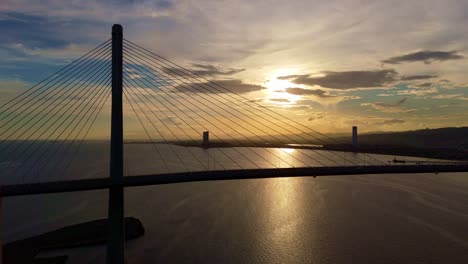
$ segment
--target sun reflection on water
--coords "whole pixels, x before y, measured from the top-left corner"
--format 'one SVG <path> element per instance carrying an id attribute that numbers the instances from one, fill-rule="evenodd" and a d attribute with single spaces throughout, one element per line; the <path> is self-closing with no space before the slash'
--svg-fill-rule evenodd
<path id="1" fill-rule="evenodd" d="M 288 154 L 294 153 L 295 151 L 295 149 L 291 148 L 280 148 L 280 150 Z"/>
<path id="2" fill-rule="evenodd" d="M 283 254 L 292 254 L 290 246 L 292 244 L 297 243 L 297 239 L 301 237 L 301 220 L 300 215 L 303 207 L 302 194 L 302 188 L 301 179 L 295 178 L 277 178 L 266 183 L 266 187 L 265 198 L 270 202 L 264 206 L 268 206 L 268 210 L 269 214 L 265 216 L 264 223 L 265 232 L 268 233 L 266 241 L 263 241 L 268 245 L 275 245 L 274 248 L 278 248 L 285 249 L 284 252 L 276 252 L 278 258 L 281 259 Z"/>

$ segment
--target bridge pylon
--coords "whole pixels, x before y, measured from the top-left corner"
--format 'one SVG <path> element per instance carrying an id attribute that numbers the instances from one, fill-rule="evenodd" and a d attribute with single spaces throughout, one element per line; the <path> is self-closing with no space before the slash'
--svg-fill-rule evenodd
<path id="1" fill-rule="evenodd" d="M 108 231 L 107 264 L 123 264 L 125 260 L 125 234 L 124 211 L 124 197 L 123 174 L 123 118 L 122 95 L 122 81 L 123 59 L 123 30 L 121 25 L 115 24 L 112 28 L 112 87 L 111 126 L 110 163 L 110 179 L 109 196 L 108 219 Z"/>

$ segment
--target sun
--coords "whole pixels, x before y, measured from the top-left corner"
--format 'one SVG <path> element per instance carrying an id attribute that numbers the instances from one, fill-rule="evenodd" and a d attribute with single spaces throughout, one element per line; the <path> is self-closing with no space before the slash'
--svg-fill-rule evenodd
<path id="1" fill-rule="evenodd" d="M 301 97 L 300 95 L 296 95 L 287 93 L 286 90 L 288 88 L 297 87 L 297 85 L 293 83 L 286 79 L 280 79 L 279 77 L 288 75 L 292 75 L 291 71 L 287 70 L 278 70 L 273 73 L 269 75 L 266 84 L 267 99 L 277 104 L 286 106 L 295 104 Z"/>
<path id="2" fill-rule="evenodd" d="M 286 88 L 289 88 L 293 86 L 293 85 L 289 80 L 285 80 L 277 79 L 277 77 L 270 79 L 267 82 L 267 87 L 269 90 L 269 92 L 284 92 Z"/>

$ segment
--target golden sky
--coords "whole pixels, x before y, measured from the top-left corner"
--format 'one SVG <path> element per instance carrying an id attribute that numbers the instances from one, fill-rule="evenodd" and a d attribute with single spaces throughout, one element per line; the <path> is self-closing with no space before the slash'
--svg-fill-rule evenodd
<path id="1" fill-rule="evenodd" d="M 111 24 L 116 23 L 123 24 L 125 38 L 180 64 L 260 105 L 268 107 L 320 132 L 331 133 L 349 132 L 351 125 L 358 125 L 361 131 L 395 131 L 468 125 L 468 96 L 467 57 L 468 34 L 464 28 L 468 23 L 468 1 L 416 1 L 147 1 L 43 1 L 3 0 L 0 4 L 0 47 L 0 102 L 4 102 L 46 77 L 110 37 Z M 126 133 L 131 137 L 140 138 L 143 132 L 127 104 L 126 109 Z M 105 136 L 107 111 L 103 112 L 91 136 L 97 138 Z"/>

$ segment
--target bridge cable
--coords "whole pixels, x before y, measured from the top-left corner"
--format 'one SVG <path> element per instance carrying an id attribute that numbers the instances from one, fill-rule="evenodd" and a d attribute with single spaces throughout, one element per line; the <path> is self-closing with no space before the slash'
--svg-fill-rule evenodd
<path id="1" fill-rule="evenodd" d="M 197 113 L 196 111 L 191 111 L 193 112 L 198 116 L 207 122 L 211 124 L 220 130 L 220 131 L 229 136 L 226 132 L 219 128 L 210 121 Z M 232 149 L 237 152 L 256 167 L 259 168 L 257 164 L 256 164 L 235 148 Z M 261 156 L 250 148 L 246 148 L 263 159 L 268 163 L 272 164 L 275 168 L 276 167 L 275 165 L 271 163 L 272 162 L 268 160 Z M 188 115 L 174 104 L 172 103 L 168 100 L 167 102 L 178 108 L 178 110 L 188 116 Z M 164 93 L 174 99 L 178 102 L 181 103 L 181 102 L 169 93 L 167 93 L 163 91 Z M 216 137 L 219 138 L 219 139 L 227 144 L 222 138 L 218 137 L 215 133 L 211 133 Z M 172 113 L 185 122 L 185 120 L 173 112 L 171 111 Z M 200 108 L 196 108 L 204 112 L 204 113 L 208 115 L 210 114 Z M 243 167 L 241 166 L 231 158 L 229 158 L 233 161 L 241 168 Z M 240 143 L 238 140 L 233 137 L 230 138 Z M 190 104 L 191 103 L 184 99 L 186 101 Z M 192 120 L 196 121 L 196 118 Z M 220 148 L 221 151 L 224 148 Z M 144 73 L 142 73 L 146 75 L 148 74 Z M 165 107 L 169 109 L 167 106 Z M 239 135 L 243 136 L 242 134 Z"/>
<path id="2" fill-rule="evenodd" d="M 236 132 L 242 137 L 255 144 L 253 145 L 258 146 L 258 144 L 250 139 L 245 137 L 246 136 L 242 134 L 225 123 L 224 122 L 217 119 L 217 121 L 228 127 L 232 130 Z M 194 97 L 191 97 L 191 99 L 193 99 L 199 103 L 203 105 L 208 107 L 211 110 L 217 113 L 227 119 L 226 116 L 223 115 L 217 111 L 215 109 L 211 108 L 205 104 L 202 103 Z M 201 108 L 198 108 L 206 114 L 209 115 L 206 111 Z M 286 161 L 282 160 L 282 161 L 286 163 L 290 166 L 294 167 Z M 167 93 L 165 92 L 166 95 L 170 95 L 172 93 Z M 243 128 L 247 131 L 252 132 L 247 129 Z M 252 133 L 254 136 L 258 136 L 256 134 Z M 285 152 L 287 155 L 291 155 L 289 153 Z M 237 141 L 235 138 L 231 138 L 234 139 L 239 143 L 241 142 Z M 271 150 L 267 149 L 267 151 L 271 152 Z M 192 104 L 191 103 L 184 99 L 186 101 L 190 104 Z M 291 156 L 295 159 L 298 159 L 293 156 Z M 160 90 L 164 92 L 161 88 Z M 205 121 L 209 121 L 205 119 Z M 142 64 L 141 62 L 138 63 Z M 194 104 L 191 105 L 195 106 Z M 265 161 L 269 162 L 268 160 Z M 262 147 L 264 147 L 263 144 Z M 282 150 L 283 152 L 285 151 L 283 150 Z M 277 167 L 274 165 L 273 165 L 273 166 Z M 144 74 L 147 75 L 149 74 Z"/>
<path id="3" fill-rule="evenodd" d="M 53 122 L 39 135 L 35 138 L 23 152 L 20 156 L 21 156 L 43 136 L 46 132 L 50 132 L 47 137 L 40 142 L 34 151 L 30 152 L 30 157 L 43 146 L 62 126 L 71 119 L 70 123 L 64 128 L 54 140 L 54 142 L 59 140 L 62 135 L 76 119 L 86 108 L 92 100 L 86 100 L 91 96 L 95 94 L 91 93 L 88 93 L 86 89 L 79 90 L 85 84 L 81 84 L 76 90 L 80 92 L 74 96 L 81 97 L 87 95 L 81 100 L 76 100 L 70 105 L 66 109 L 64 108 L 59 117 L 54 120 L 55 115 L 60 112 L 54 113 L 52 117 L 38 128 L 31 136 L 36 132 L 49 121 Z M 102 75 L 98 81 L 94 80 L 98 83 L 98 87 L 103 84 L 104 81 L 109 80 L 109 76 Z M 61 123 L 51 132 L 50 131 L 57 122 L 62 119 Z M 102 73 L 110 72 L 104 68 L 101 72 Z M 77 107 L 72 110 L 72 108 L 77 104 L 75 103 L 80 102 Z M 47 157 L 44 152 L 40 157 Z M 37 159 L 32 166 L 33 168 L 38 161 Z M 68 117 L 63 118 L 67 113 Z M 83 107 L 81 106 L 85 103 L 87 104 Z M 25 140 L 27 141 L 30 139 L 29 137 Z M 68 113 L 71 110 L 73 112 Z M 75 112 L 78 111 L 78 114 Z"/>
<path id="4" fill-rule="evenodd" d="M 109 100 L 111 94 L 111 90 L 110 88 L 107 94 L 107 95 L 101 103 L 101 106 L 100 106 L 98 111 L 97 112 L 94 110 L 93 114 L 90 115 L 85 123 L 86 124 L 90 119 L 92 115 L 96 112 L 93 119 L 92 120 L 85 133 L 78 143 L 78 147 L 76 148 L 74 153 L 72 156 L 72 158 L 65 167 L 64 172 L 65 175 L 67 175 L 67 172 L 74 159 L 77 157 L 78 151 L 84 140 L 86 138 L 100 113 L 101 113 L 103 108 L 108 100 Z M 77 135 L 73 141 L 78 137 L 84 127 L 83 125 Z"/>
<path id="5" fill-rule="evenodd" d="M 128 82 L 125 78 L 123 83 L 127 83 L 129 86 L 133 88 L 134 89 L 128 89 L 130 92 L 137 96 L 154 116 L 169 130 L 174 137 L 174 138 L 180 142 L 182 142 L 176 134 L 170 129 L 168 125 L 166 125 L 164 121 L 157 116 L 146 103 L 143 99 L 140 99 L 140 96 L 132 90 L 137 89 L 134 85 L 134 84 L 138 86 L 135 81 L 133 81 L 124 71 L 124 76 L 128 77 Z M 192 155 L 204 168 L 210 170 L 204 164 L 191 150 L 191 148 L 186 148 Z M 159 107 L 155 104 L 151 104 L 156 107 L 158 110 L 160 112 L 169 120 L 176 126 L 180 128 L 164 111 L 160 111 Z M 189 137 L 185 130 L 184 129 L 180 129 L 183 133 Z M 151 103 L 150 99 L 148 101 Z M 221 163 L 219 165 L 222 167 Z M 145 98 L 144 95 L 143 98 Z"/>
<path id="6" fill-rule="evenodd" d="M 153 140 L 140 117 L 135 109 L 128 96 L 127 95 L 126 88 L 124 88 L 123 91 L 123 93 L 128 103 L 135 114 L 135 115 L 143 128 L 151 143 L 151 144 L 157 153 L 159 154 L 161 161 L 168 172 L 169 174 L 171 170 L 169 168 L 164 158 L 162 157 L 164 157 L 159 149 L 155 144 L 156 144 Z M 159 133 L 159 130 L 156 131 Z M 182 162 L 180 163 L 184 165 Z"/>
<path id="7" fill-rule="evenodd" d="M 188 84 L 189 87 L 193 87 L 194 88 L 199 92 L 203 94 L 205 94 L 205 93 L 193 86 L 195 85 L 189 83 Z M 333 163 L 334 161 L 323 155 L 322 155 L 318 152 L 312 151 L 314 152 L 320 156 L 325 157 L 323 158 L 327 159 Z M 269 133 L 264 130 L 259 129 L 257 126 L 253 126 L 260 130 L 264 133 L 269 134 L 267 135 L 273 136 L 273 135 Z M 276 132 L 281 135 L 281 133 L 276 130 L 273 130 Z M 241 112 L 240 113 L 242 114 L 248 117 L 250 117 Z M 196 83 L 193 84 L 200 86 L 200 84 Z M 260 124 L 265 125 L 263 126 L 267 127 L 266 125 L 260 122 Z M 187 84 L 184 80 L 181 81 L 186 84 Z M 185 87 L 185 85 L 179 85 L 180 88 L 180 86 Z M 290 140 L 292 139 L 288 136 L 285 137 L 289 138 Z M 284 141 L 279 140 L 281 142 L 284 144 Z M 180 75 L 179 77 L 175 77 L 178 79 L 180 79 Z M 302 151 L 299 150 L 297 151 L 302 153 Z M 253 120 L 256 122 L 258 122 L 258 120 Z M 278 140 L 279 139 L 274 136 L 274 137 Z M 220 108 L 222 108 L 218 106 L 218 105 L 216 106 Z M 160 65 L 159 63 L 156 64 Z M 213 99 L 213 96 L 209 96 L 212 97 Z M 269 127 L 270 129 L 272 128 L 270 127 Z M 308 156 L 307 153 L 306 156 Z M 309 158 L 311 158 L 310 155 Z M 237 117 L 239 118 L 238 115 Z M 202 88 L 204 88 L 203 86 Z M 178 90 L 180 90 L 179 88 Z M 208 99 L 207 101 L 209 101 Z M 240 111 L 236 111 L 238 112 Z"/>
<path id="8" fill-rule="evenodd" d="M 25 96 L 24 98 L 19 101 L 14 104 L 16 104 L 23 100 L 31 95 L 31 94 L 27 95 L 27 93 L 34 93 L 44 86 L 40 84 L 45 83 L 51 78 L 60 76 L 62 71 L 66 71 L 68 69 L 67 68 L 76 66 L 76 63 L 92 54 L 97 50 L 101 49 L 102 47 L 106 45 L 107 47 L 111 40 L 111 39 L 108 40 L 102 43 L 95 48 L 89 51 L 63 68 L 62 68 L 50 75 L 46 78 L 42 80 L 38 83 L 6 102 L 2 105 L 0 106 L 0 110 L 16 100 L 23 96 Z"/>
<path id="9" fill-rule="evenodd" d="M 137 106 L 145 116 L 150 122 L 154 129 L 158 130 L 155 124 L 143 109 L 137 102 L 134 97 L 137 97 L 136 92 L 131 89 L 126 88 L 126 90 L 130 96 Z M 180 161 L 184 160 L 186 159 L 182 159 L 179 155 L 179 152 L 174 149 L 173 145 L 169 143 L 163 133 L 159 133 L 164 141 L 171 149 L 177 156 Z M 202 165 L 203 168 L 207 169 L 205 165 L 188 149 L 186 148 L 195 160 Z M 178 137 L 174 134 L 172 130 L 169 129 L 167 125 L 158 118 L 163 125 L 164 126 L 168 129 L 171 135 L 178 141 Z M 149 107 L 147 107 L 150 112 L 154 114 L 155 118 L 156 116 L 153 112 Z M 123 82 L 128 84 L 126 80 Z M 141 100 L 139 96 L 137 98 Z M 147 106 L 145 102 L 145 106 Z"/>
<path id="10" fill-rule="evenodd" d="M 28 111 L 35 114 L 31 117 L 12 133 L 0 142 L 0 145 L 21 129 L 27 125 L 30 125 L 31 120 L 32 121 L 41 114 L 43 114 L 42 110 L 43 111 L 47 109 L 54 103 L 57 104 L 50 109 L 48 113 L 56 109 L 60 105 L 55 102 L 57 101 L 52 101 L 51 103 L 45 106 L 45 108 L 40 111 L 36 111 L 43 105 L 41 103 L 32 109 L 30 109 L 32 105 L 28 107 Z M 58 100 L 61 98 L 65 99 L 68 92 L 74 93 L 72 89 L 77 84 L 72 81 L 67 83 L 64 85 L 58 87 L 55 92 L 54 96 L 60 95 L 58 97 L 53 99 Z M 26 115 L 13 122 L 7 129 L 0 133 L 0 138 L 8 131 L 20 123 L 30 115 Z M 95 71 L 94 70 L 95 63 L 100 61 L 95 61 L 88 66 L 90 67 L 85 68 L 84 72 L 80 69 L 78 76 L 74 80 L 78 79 L 80 78 L 91 70 Z M 32 104 L 34 105 L 41 100 L 45 98 L 45 96 L 41 96 L 43 97 L 38 98 L 36 103 Z M 40 117 L 32 126 L 43 120 Z M 68 87 L 72 84 L 75 84 L 70 88 Z M 63 92 L 63 91 L 68 88 L 68 91 Z M 59 93 L 64 92 L 61 94 Z M 4 123 L 7 124 L 9 123 Z"/>
<path id="11" fill-rule="evenodd" d="M 258 128 L 257 126 L 253 125 L 252 126 L 256 128 L 262 132 L 271 136 L 275 137 L 276 139 L 284 144 L 284 141 L 279 140 L 276 136 L 271 134 L 264 130 Z M 195 88 L 197 91 L 201 91 L 192 85 L 182 80 L 183 83 L 189 85 L 187 86 Z M 326 159 L 327 159 L 333 163 L 335 162 L 327 157 L 320 154 L 321 153 L 315 153 L 318 154 L 320 157 L 320 155 Z M 226 110 L 217 105 L 214 104 L 210 101 L 206 99 L 204 99 L 208 102 L 212 104 L 225 111 L 227 111 Z M 216 112 L 221 115 L 223 115 L 222 114 L 212 108 L 209 108 L 212 110 Z M 185 88 L 186 86 L 182 84 L 180 84 L 179 87 L 181 86 Z M 251 131 L 242 126 L 245 130 L 251 132 Z M 196 94 L 193 92 L 191 92 L 190 89 L 186 89 L 190 92 Z M 253 135 L 258 137 L 258 135 L 252 133 Z M 314 159 L 306 154 L 308 157 L 314 160 Z M 238 110 L 233 109 L 234 111 L 239 112 Z M 277 130 L 273 130 L 275 131 L 281 135 Z M 177 90 L 185 93 L 179 89 Z M 235 117 L 239 118 L 241 117 L 237 116 Z M 262 122 L 261 124 L 265 126 Z M 268 142 L 264 140 L 267 144 Z M 256 119 L 255 122 L 258 122 Z M 164 75 L 166 74 L 162 74 L 160 75 Z M 199 93 L 195 93 L 197 94 L 199 95 Z M 240 113 L 244 115 L 246 114 Z M 200 101 L 197 102 L 201 103 Z M 245 115 L 248 117 L 250 116 Z M 248 123 L 248 124 L 252 125 L 249 123 Z M 231 112 L 233 111 L 228 111 Z M 231 114 L 233 115 L 232 112 Z M 288 138 L 290 139 L 289 136 Z M 302 151 L 297 151 L 300 152 Z M 178 79 L 180 79 L 179 77 Z M 212 97 L 211 95 L 210 97 Z M 221 120 L 220 122 L 222 122 Z M 253 143 L 255 143 L 254 141 Z M 315 152 L 314 150 L 313 152 Z M 286 154 L 288 154 L 287 152 Z M 315 161 L 317 161 L 316 159 Z M 271 127 L 270 128 L 271 130 Z"/>
<path id="12" fill-rule="evenodd" d="M 87 63 L 91 60 L 98 58 L 99 59 L 103 52 L 108 51 L 108 47 L 111 45 L 107 43 L 106 45 L 98 49 L 94 49 L 90 54 L 85 55 L 58 71 L 60 74 L 56 76 L 54 75 L 49 76 L 46 80 L 43 81 L 42 85 L 38 87 L 36 86 L 38 85 L 32 86 L 37 88 L 37 90 L 22 98 L 13 105 L 8 108 L 0 113 L 0 116 L 4 113 L 8 113 L 6 116 L 0 117 L 0 121 L 2 121 L 20 109 L 25 106 L 30 107 L 41 100 L 43 98 L 50 93 L 51 86 L 40 91 L 42 88 L 46 87 L 49 85 L 55 85 L 59 82 L 63 82 L 63 80 L 70 81 L 77 72 L 72 72 L 71 77 L 65 77 L 69 75 L 70 71 L 76 68 L 81 68 Z M 0 126 L 0 130 L 6 124 L 10 121 L 15 119 L 17 115 L 12 117 L 8 122 Z M 0 108 L 5 106 L 19 97 L 15 97 L 15 98 L 0 107 Z M 33 95 L 36 91 L 39 91 L 36 95 L 28 100 L 23 101 Z M 29 104 L 32 100 L 37 100 L 33 105 Z M 46 92 L 49 92 L 40 98 L 39 96 Z M 50 78 L 55 76 L 55 78 L 51 79 Z M 62 72 L 62 70 L 66 70 Z"/>
<path id="13" fill-rule="evenodd" d="M 106 97 L 106 88 L 105 83 L 110 84 L 110 77 L 108 73 L 107 76 L 105 74 L 101 79 L 97 81 L 97 86 L 100 90 L 99 94 L 93 96 L 90 101 L 88 99 L 92 93 L 87 93 L 87 95 L 85 90 L 86 97 L 81 99 L 80 103 L 67 118 L 63 120 L 61 124 L 45 139 L 41 142 L 43 143 L 49 140 L 55 133 L 66 121 L 71 120 L 61 132 L 53 140 L 53 142 L 57 142 L 60 138 L 83 112 L 85 113 L 79 120 L 71 130 L 65 138 L 58 146 L 53 153 L 48 156 L 46 155 L 50 148 L 40 154 L 40 157 L 46 160 L 55 155 L 68 140 L 72 134 L 72 133 L 76 131 L 77 127 L 86 116 L 88 112 L 92 109 L 95 103 L 100 99 Z M 41 158 L 35 161 L 30 170 L 32 170 Z M 44 163 L 39 169 L 40 172 L 45 166 Z M 62 113 L 66 114 L 71 107 L 70 107 Z M 103 71 L 105 73 L 110 71 L 110 66 L 108 69 Z M 82 103 L 86 103 L 84 107 Z M 74 112 L 78 110 L 78 114 Z M 57 164 L 61 162 L 60 161 L 55 163 Z M 70 118 L 74 115 L 73 119 Z M 83 96 L 82 94 L 77 96 Z M 58 166 L 54 166 L 54 169 Z"/>
<path id="14" fill-rule="evenodd" d="M 220 129 L 210 121 L 205 118 L 201 115 L 197 114 L 197 111 L 191 111 L 204 120 L 209 123 L 213 125 L 226 135 L 230 137 L 227 133 Z M 185 112 L 187 111 L 182 111 L 178 106 L 170 101 L 171 100 L 166 100 L 166 102 L 170 104 L 176 108 L 182 113 L 186 115 L 189 119 L 193 119 Z M 232 148 L 248 161 L 258 168 L 259 168 L 257 164 L 253 163 L 250 159 L 246 157 L 240 152 L 236 148 Z M 223 152 L 228 158 L 241 168 L 243 168 L 239 164 L 228 155 L 224 152 L 223 148 L 219 148 L 219 150 Z M 276 167 L 272 162 L 268 160 L 261 156 L 257 153 L 248 148 L 250 150 L 255 154 L 259 156 L 262 159 Z M 171 109 L 165 105 L 162 100 L 160 100 L 156 97 L 153 96 L 154 100 L 155 99 L 166 107 L 166 109 Z M 227 143 L 223 139 L 212 132 L 213 136 L 214 136 L 227 145 Z M 185 119 L 176 114 L 175 112 L 171 111 L 171 113 L 175 115 L 181 120 L 188 124 L 185 120 Z M 167 95 L 174 99 L 179 103 L 181 103 L 181 102 L 169 93 L 165 93 L 165 95 Z M 194 119 L 192 120 L 198 123 L 198 124 L 206 129 L 206 127 L 198 122 Z M 148 74 L 141 72 L 138 73 L 142 73 L 146 76 L 148 76 Z M 156 92 L 155 90 L 150 88 L 155 94 Z M 188 102 L 189 104 L 191 103 L 186 100 L 184 101 Z M 236 139 L 231 137 L 231 139 L 236 140 Z M 147 86 L 151 88 L 151 85 Z M 207 115 L 209 114 L 205 112 Z M 194 131 L 196 132 L 195 128 Z"/>
<path id="15" fill-rule="evenodd" d="M 188 72 L 193 75 L 198 76 L 198 78 L 202 78 L 208 84 L 213 84 L 208 86 L 212 87 L 217 86 L 231 93 L 248 101 L 249 101 L 247 98 L 232 91 L 220 85 L 210 81 L 206 79 L 202 76 L 196 73 L 191 72 L 188 70 L 174 63 L 169 61 L 158 55 L 142 47 L 137 45 L 130 41 L 126 40 L 123 41 L 129 44 L 145 51 L 150 54 L 170 63 L 176 66 L 185 70 L 185 75 L 189 75 L 186 73 Z M 337 141 L 333 139 L 314 130 L 304 126 L 296 121 L 290 119 L 281 114 L 274 111 L 270 109 L 266 108 L 265 110 L 273 113 L 283 118 L 309 130 L 312 130 L 313 132 L 318 134 L 335 142 Z M 314 137 L 314 138 L 318 139 L 318 138 L 312 135 L 307 132 L 302 130 L 295 127 L 297 129 L 302 132 L 306 133 L 309 135 Z M 379 162 L 379 164 L 383 162 L 379 160 L 372 157 L 371 158 Z M 247 104 L 245 100 L 243 103 L 251 107 L 254 107 L 249 104 Z M 288 124 L 283 120 L 278 120 L 283 123 Z M 254 102 L 256 105 L 262 108 L 262 106 Z M 234 97 L 229 94 L 226 94 L 232 98 Z M 262 111 L 264 113 L 272 117 L 271 115 Z"/>
<path id="16" fill-rule="evenodd" d="M 245 129 L 244 130 L 248 131 L 254 135 L 254 136 L 258 137 L 259 136 L 255 134 L 250 131 L 246 128 L 241 125 L 239 126 L 241 126 Z M 254 125 L 251 126 L 255 127 L 263 132 L 272 136 L 274 136 L 265 131 L 260 129 Z M 209 107 L 212 110 L 216 112 L 221 115 L 222 115 L 220 112 L 214 109 Z M 223 122 L 218 120 L 220 122 L 229 127 L 230 126 Z M 335 161 L 331 160 L 325 156 L 324 158 L 328 159 L 333 162 Z M 257 143 L 250 140 L 248 138 L 246 139 L 252 142 L 253 143 Z M 181 86 L 185 86 L 182 84 L 178 85 Z M 218 108 L 222 109 L 221 107 L 217 106 Z M 185 94 L 187 94 L 182 91 L 181 92 Z M 239 118 L 241 117 L 237 116 L 235 117 Z M 241 136 L 243 135 L 238 132 Z M 198 102 L 202 104 L 199 100 Z M 267 144 L 268 142 L 264 140 Z M 318 161 L 316 160 L 312 158 L 313 160 Z M 234 111 L 238 111 L 234 109 Z M 223 115 L 225 118 L 227 117 Z M 294 156 L 292 157 L 296 159 Z M 222 110 L 226 111 L 225 109 Z M 289 153 L 285 153 L 288 154 L 289 156 Z M 142 62 L 139 63 L 142 64 Z M 311 158 L 310 155 L 309 158 Z M 301 163 L 303 162 L 301 161 L 300 161 Z M 165 74 L 160 74 L 163 75 Z M 249 124 L 251 125 L 250 122 Z M 195 98 L 194 100 L 196 100 Z M 207 106 L 206 104 L 205 106 Z M 260 139 L 262 139 L 261 137 Z M 282 151 L 284 151 L 283 149 Z M 291 165 L 290 163 L 289 165 Z M 198 93 L 197 94 L 198 96 Z M 231 128 L 232 130 L 232 127 Z"/>
<path id="17" fill-rule="evenodd" d="M 165 118 L 169 120 L 182 131 L 183 131 L 186 136 L 190 138 L 195 142 L 197 141 L 191 136 L 176 122 L 170 117 L 156 104 L 151 100 L 150 101 L 147 97 L 148 102 L 152 104 L 157 110 L 157 111 L 162 113 L 167 117 Z M 166 107 L 159 99 L 159 98 L 154 96 L 153 94 L 148 91 L 148 89 L 143 88 L 143 89 L 147 94 L 160 103 L 165 107 Z M 184 120 L 179 117 L 171 111 L 169 110 L 172 113 L 180 120 L 181 120 L 188 125 L 191 129 L 197 133 L 197 131 Z M 207 151 L 208 156 L 214 159 L 217 164 L 225 170 L 225 168 L 221 163 L 217 162 L 213 156 L 208 152 Z M 125 73 L 123 74 L 128 78 L 131 83 L 132 79 Z M 133 81 L 134 84 L 138 86 L 138 84 L 137 83 Z M 132 88 L 136 89 L 136 87 L 132 85 Z M 159 121 L 162 122 L 162 120 L 158 118 Z"/>
<path id="18" fill-rule="evenodd" d="M 3 152 L 11 146 L 13 142 L 15 142 L 25 134 L 28 130 L 32 129 L 35 125 L 39 123 L 39 127 L 38 127 L 24 140 L 17 145 L 19 146 L 30 141 L 31 138 L 47 124 L 50 122 L 52 122 L 40 135 L 35 138 L 23 152 L 27 151 L 30 147 L 46 133 L 48 129 L 52 128 L 71 108 L 77 101 L 75 100 L 74 104 L 68 107 L 68 109 L 61 114 L 54 122 L 53 119 L 60 112 L 54 112 L 51 117 L 47 116 L 61 104 L 58 104 L 51 108 L 43 117 L 38 119 L 32 124 L 31 124 L 30 128 L 24 131 L 18 136 L 17 136 L 15 140 L 10 142 L 6 144 L 7 146 L 2 150 Z M 71 93 L 71 97 L 77 96 L 81 96 L 82 92 L 79 87 L 83 87 L 83 83 Z M 95 73 L 91 75 L 92 79 L 100 69 L 102 73 L 106 71 L 102 69 L 102 65 Z M 40 124 L 41 120 L 48 118 L 44 123 Z M 37 114 L 29 120 L 34 120 L 34 119 L 38 114 Z M 77 83 L 76 82 L 71 88 L 75 88 Z M 22 127 L 23 127 L 28 123 L 24 123 Z M 52 132 L 49 137 L 54 134 Z M 63 96 L 63 93 L 59 98 Z M 44 140 L 41 145 L 44 144 Z M 86 80 L 89 81 L 89 78 Z M 54 100 L 57 101 L 58 99 Z"/>
<path id="19" fill-rule="evenodd" d="M 164 106 L 164 107 L 174 115 L 180 120 L 185 123 L 196 133 L 198 133 L 196 129 L 195 129 L 183 118 L 182 118 L 174 112 L 170 110 L 163 101 L 156 97 L 146 89 L 142 89 L 144 90 L 154 99 Z M 154 101 L 148 99 L 149 104 L 150 103 L 166 116 L 167 119 L 171 120 L 174 124 L 175 125 L 180 128 L 181 132 L 182 130 L 186 136 L 192 139 L 194 138 L 191 136 L 183 129 L 173 120 L 163 111 L 160 109 L 158 105 L 154 103 Z M 223 151 L 221 151 L 226 157 L 232 161 L 241 168 L 241 166 L 236 162 L 228 155 Z M 207 151 L 208 156 L 213 158 L 215 162 L 219 165 L 224 169 L 225 169 L 222 165 L 221 163 L 217 162 L 215 158 L 208 152 Z M 125 73 L 126 77 L 131 81 L 137 86 L 139 85 L 134 81 Z M 174 104 L 169 101 L 167 101 L 175 107 L 180 111 L 180 108 L 179 108 Z M 150 86 L 149 90 L 155 92 Z M 141 78 L 137 78 L 138 81 L 141 81 Z M 129 70 L 131 66 L 127 66 Z M 215 137 L 217 136 L 213 134 Z M 195 138 L 194 141 L 196 141 Z"/>

